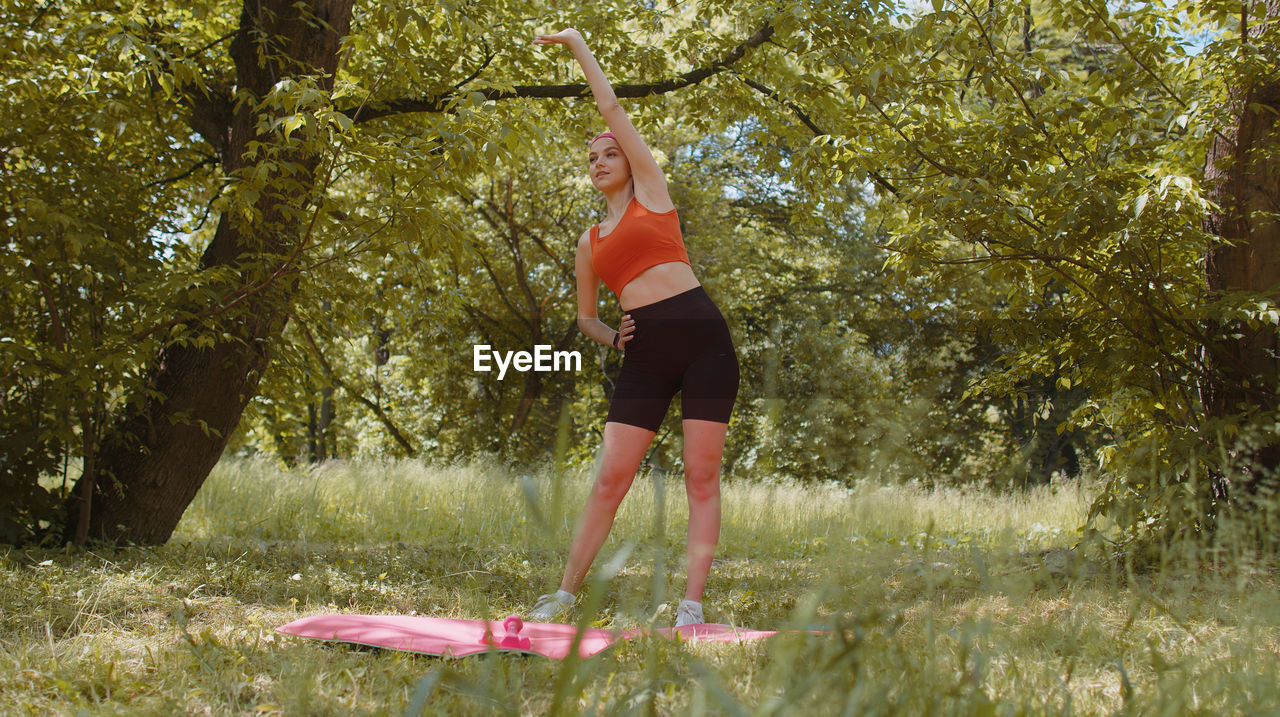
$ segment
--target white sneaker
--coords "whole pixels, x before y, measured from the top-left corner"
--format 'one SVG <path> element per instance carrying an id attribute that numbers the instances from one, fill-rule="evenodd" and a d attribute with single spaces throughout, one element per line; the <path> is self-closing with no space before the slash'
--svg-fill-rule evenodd
<path id="1" fill-rule="evenodd" d="M 562 590 L 558 590 L 552 594 L 546 594 L 539 596 L 532 610 L 528 613 L 527 618 L 532 621 L 543 622 L 553 621 L 567 613 L 568 609 L 572 606 L 575 600 L 575 595 Z"/>
<path id="2" fill-rule="evenodd" d="M 702 624 L 705 622 L 701 602 L 697 602 L 689 600 L 682 600 L 678 607 L 676 617 L 675 627 L 679 627 L 690 625 Z"/>

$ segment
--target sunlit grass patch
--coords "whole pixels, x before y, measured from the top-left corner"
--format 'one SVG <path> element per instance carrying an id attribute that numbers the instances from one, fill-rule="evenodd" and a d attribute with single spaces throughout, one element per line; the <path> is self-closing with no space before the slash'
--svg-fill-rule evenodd
<path id="1" fill-rule="evenodd" d="M 412 462 L 343 464 L 288 470 L 260 461 L 226 461 L 215 471 L 170 543 L 162 547 L 8 552 L 0 563 L 0 700 L 21 712 L 88 713 L 397 713 L 413 707 L 440 714 L 491 712 L 518 714 L 758 712 L 776 714 L 971 712 L 1114 712 L 1229 713 L 1280 708 L 1280 604 L 1270 559 L 1253 554 L 1236 569 L 1222 561 L 1168 560 L 1164 567 L 1134 571 L 1123 559 L 1103 560 L 1099 551 L 1072 553 L 1088 505 L 1089 488 L 1067 483 L 1010 495 L 968 489 L 730 481 L 724 486 L 725 527 L 706 597 L 709 620 L 785 632 L 777 638 L 753 644 L 692 644 L 653 639 L 629 641 L 590 660 L 565 662 L 504 656 L 448 660 L 291 639 L 273 629 L 300 616 L 336 611 L 497 618 L 521 611 L 558 580 L 574 519 L 590 484 L 587 472 L 510 468 L 490 463 L 435 468 Z M 601 607 L 584 619 L 602 627 L 667 626 L 683 582 L 685 502 L 679 476 L 639 476 L 597 566 L 620 556 L 613 578 L 589 584 L 584 596 Z"/>

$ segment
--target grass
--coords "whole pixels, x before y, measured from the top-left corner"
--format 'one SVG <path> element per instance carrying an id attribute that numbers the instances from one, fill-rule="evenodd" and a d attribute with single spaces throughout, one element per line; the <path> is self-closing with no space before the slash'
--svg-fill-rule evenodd
<path id="1" fill-rule="evenodd" d="M 574 515 L 584 498 L 590 476 L 545 469 L 522 471 L 485 463 L 431 469 L 418 463 L 333 464 L 290 472 L 264 461 L 226 460 L 214 471 L 169 544 L 156 548 L 12 551 L 0 555 L 0 704 L 5 714 L 466 713 L 817 714 L 1264 713 L 1280 710 L 1280 600 L 1270 564 L 1258 559 L 1223 565 L 1173 559 L 1158 570 L 1136 573 L 1119 560 L 1085 560 L 1071 552 L 1090 497 L 1087 488 L 1071 483 L 1013 495 L 904 486 L 839 487 L 726 482 L 723 538 L 707 593 L 707 619 L 756 628 L 822 628 L 743 645 L 701 645 L 652 640 L 630 641 L 589 660 L 560 662 L 503 655 L 450 660 L 401 653 L 360 650 L 280 636 L 273 628 L 301 616 L 334 611 L 498 618 L 527 609 L 536 595 L 556 585 Z M 588 587 L 592 624 L 619 627 L 670 622 L 682 584 L 684 498 L 678 478 L 640 476 L 593 574 L 617 573 Z"/>

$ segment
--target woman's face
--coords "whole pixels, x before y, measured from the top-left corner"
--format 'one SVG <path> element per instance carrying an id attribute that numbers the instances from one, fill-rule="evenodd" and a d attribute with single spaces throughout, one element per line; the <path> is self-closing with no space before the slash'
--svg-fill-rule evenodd
<path id="1" fill-rule="evenodd" d="M 607 191 L 630 181 L 631 171 L 626 157 L 615 139 L 608 137 L 600 137 L 590 145 L 588 157 L 589 174 L 593 185 L 600 191 Z"/>

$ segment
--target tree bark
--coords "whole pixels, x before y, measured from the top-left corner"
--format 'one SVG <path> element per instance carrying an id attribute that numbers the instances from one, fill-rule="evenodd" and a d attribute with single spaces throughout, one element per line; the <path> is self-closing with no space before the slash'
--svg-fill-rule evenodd
<path id="1" fill-rule="evenodd" d="M 1206 158 L 1205 179 L 1209 198 L 1218 208 L 1204 218 L 1205 230 L 1220 239 L 1207 252 L 1205 267 L 1206 284 L 1212 294 L 1220 296 L 1234 292 L 1273 295 L 1280 286 L 1280 223 L 1275 218 L 1280 209 L 1280 130 L 1276 114 L 1280 109 L 1280 76 L 1245 77 L 1235 96 L 1238 123 L 1219 132 Z M 1220 322 L 1219 338 L 1205 347 L 1206 377 L 1201 391 L 1207 416 L 1216 419 L 1253 416 L 1280 409 L 1280 371 L 1276 326 L 1265 322 L 1255 329 L 1242 322 Z M 1241 24 L 1247 34 L 1241 41 L 1273 55 L 1280 47 L 1276 25 L 1280 20 L 1280 0 L 1247 4 Z M 1259 480 L 1280 468 L 1280 444 L 1273 440 L 1248 449 L 1238 459 L 1247 477 L 1236 484 L 1235 493 L 1256 491 Z"/>
<path id="2" fill-rule="evenodd" d="M 270 359 L 272 346 L 287 322 L 289 293 L 287 282 L 269 280 L 280 272 L 284 260 L 263 263 L 262 257 L 288 257 L 306 232 L 307 209 L 322 157 L 320 149 L 278 151 L 274 180 L 286 172 L 303 188 L 288 195 L 264 190 L 253 206 L 259 218 L 251 223 L 229 212 L 221 217 L 215 236 L 202 258 L 203 267 L 235 266 L 244 284 L 261 288 L 245 294 L 232 311 L 217 317 L 217 341 L 209 348 L 174 343 L 163 350 L 152 365 L 149 390 L 129 404 L 131 409 L 113 425 L 101 444 L 88 535 L 92 539 L 150 544 L 165 542 L 223 451 Z M 237 87 L 261 99 L 282 79 L 318 76 L 327 89 L 337 65 L 339 42 L 349 32 L 353 0 L 244 0 L 238 33 L 231 46 Z M 253 102 L 239 102 L 230 118 L 228 151 L 221 155 L 228 175 L 252 162 L 244 153 L 250 142 L 276 143 L 271 135 L 258 135 Z M 73 498 L 69 515 L 79 515 L 79 501 Z M 208 306 L 191 307 L 195 316 Z"/>

